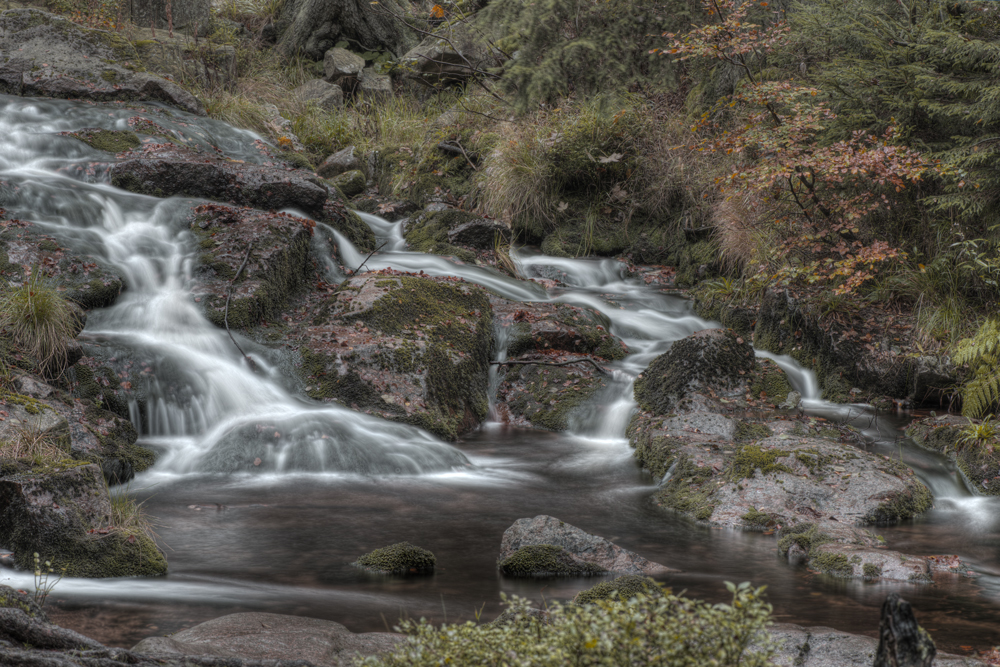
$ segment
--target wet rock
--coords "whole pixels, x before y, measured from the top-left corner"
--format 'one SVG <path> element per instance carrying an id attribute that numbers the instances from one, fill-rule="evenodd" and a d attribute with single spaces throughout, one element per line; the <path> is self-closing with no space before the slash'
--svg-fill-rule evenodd
<path id="1" fill-rule="evenodd" d="M 328 82 L 321 79 L 313 79 L 293 90 L 292 94 L 305 103 L 315 103 L 320 109 L 332 113 L 342 108 L 344 101 L 344 93 L 340 86 Z"/>
<path id="2" fill-rule="evenodd" d="M 0 220 L 0 275 L 12 284 L 19 285 L 28 279 L 34 267 L 40 267 L 47 280 L 54 285 L 64 298 L 87 310 L 113 305 L 124 288 L 123 277 L 118 270 L 82 252 L 67 247 L 36 225 L 20 221 Z"/>
<path id="3" fill-rule="evenodd" d="M 329 156 L 324 161 L 316 171 L 319 176 L 329 179 L 337 176 L 345 172 L 357 170 L 363 170 L 364 166 L 357 155 L 355 146 L 350 146 Z"/>
<path id="4" fill-rule="evenodd" d="M 25 96 L 46 96 L 60 98 L 78 98 L 100 101 L 120 100 L 125 101 L 147 100 L 163 102 L 198 115 L 204 115 L 204 109 L 196 98 L 173 82 L 138 70 L 139 56 L 133 46 L 122 36 L 116 33 L 84 28 L 65 19 L 36 9 L 10 9 L 0 15 L 0 92 Z"/>
<path id="5" fill-rule="evenodd" d="M 387 632 L 353 633 L 341 624 L 325 620 L 257 612 L 249 612 L 224 616 L 165 637 L 153 637 L 142 640 L 130 650 L 135 653 L 161 655 L 168 659 L 176 655 L 192 655 L 215 656 L 244 660 L 280 660 L 291 667 L 292 661 L 305 660 L 319 667 L 350 667 L 358 656 L 365 657 L 393 650 L 404 639 L 403 635 Z"/>
<path id="6" fill-rule="evenodd" d="M 353 277 L 335 291 L 314 293 L 289 313 L 287 339 L 297 345 L 302 361 L 299 371 L 309 396 L 319 400 L 336 400 L 348 406 L 390 419 L 420 426 L 444 439 L 453 439 L 479 425 L 488 415 L 488 366 L 492 344 L 492 314 L 486 293 L 480 288 L 455 279 L 426 277 L 386 270 Z"/>
<path id="7" fill-rule="evenodd" d="M 63 461 L 44 467 L 0 476 L 0 544 L 14 551 L 16 564 L 23 568 L 33 567 L 33 553 L 38 552 L 42 560 L 49 560 L 56 571 L 66 568 L 66 576 L 97 577 L 144 576 L 163 574 L 166 570 L 166 560 L 153 541 L 142 533 L 130 534 L 111 525 L 111 502 L 101 469 L 98 465 Z"/>
<path id="8" fill-rule="evenodd" d="M 323 57 L 325 80 L 349 90 L 353 90 L 361 72 L 365 66 L 365 62 L 363 58 L 346 49 L 336 47 L 327 50 Z"/>
<path id="9" fill-rule="evenodd" d="M 603 538 L 593 535 L 550 516 L 540 515 L 533 518 L 521 518 L 504 532 L 499 560 L 504 561 L 526 546 L 549 545 L 563 549 L 575 559 L 596 566 L 601 570 L 629 574 L 661 574 L 677 571 L 646 559 L 635 553 L 622 548 Z"/>
<path id="10" fill-rule="evenodd" d="M 374 550 L 358 558 L 354 565 L 368 571 L 381 574 L 427 574 L 433 572 L 436 562 L 436 558 L 432 552 L 410 544 L 406 542 L 401 542 L 390 546 Z"/>
<path id="11" fill-rule="evenodd" d="M 967 488 L 975 495 L 1000 495 L 1000 450 L 961 442 L 964 436 L 963 429 L 969 426 L 969 420 L 955 415 L 942 415 L 915 420 L 906 428 L 905 433 L 919 446 L 945 455 L 955 463 Z"/>
<path id="12" fill-rule="evenodd" d="M 629 352 L 625 343 L 609 332 L 609 321 L 598 312 L 569 305 L 539 302 L 516 302 L 492 296 L 491 300 L 498 326 L 508 328 L 507 354 L 511 358 L 515 358 L 527 352 L 548 352 L 555 350 L 609 360 L 623 359 Z"/>
<path id="13" fill-rule="evenodd" d="M 221 327 L 227 325 L 234 330 L 246 330 L 277 317 L 290 299 L 302 289 L 312 274 L 309 258 L 315 223 L 311 220 L 284 213 L 266 213 L 252 209 L 210 204 L 194 207 L 190 227 L 201 249 L 196 270 L 197 285 L 192 291 L 195 299 L 201 303 L 209 320 Z M 228 318 L 225 310 L 229 297 Z"/>
<path id="14" fill-rule="evenodd" d="M 481 220 L 480 216 L 470 212 L 449 208 L 439 205 L 432 205 L 417 215 L 409 219 L 404 225 L 403 234 L 411 250 L 433 254 L 453 256 L 470 263 L 475 261 L 476 257 L 474 247 L 459 247 L 465 245 L 453 243 L 449 234 L 455 229 L 466 224 Z"/>
<path id="15" fill-rule="evenodd" d="M 398 56 L 406 52 L 417 40 L 403 20 L 396 18 L 408 15 L 405 3 L 401 5 L 397 0 L 381 0 L 378 8 L 373 8 L 367 0 L 345 0 L 332 3 L 325 0 L 290 0 L 284 3 L 277 26 L 280 33 L 279 46 L 288 56 L 304 56 L 314 60 L 321 60 L 330 49 L 340 42 L 345 41 L 370 51 L 388 51 Z"/>
<path id="16" fill-rule="evenodd" d="M 730 330 L 710 329 L 700 331 L 674 343 L 669 351 L 657 357 L 635 382 L 635 398 L 642 409 L 664 415 L 677 410 L 694 410 L 711 403 L 718 398 L 733 398 L 745 395 L 748 377 L 756 368 L 754 353 L 750 344 Z"/>
<path id="17" fill-rule="evenodd" d="M 793 410 L 798 408 L 801 402 L 801 394 L 796 391 L 789 391 L 785 400 L 778 406 L 780 409 Z"/>
<path id="18" fill-rule="evenodd" d="M 0 608 L 11 609 L 18 609 L 22 611 L 31 618 L 43 623 L 49 623 L 49 618 L 42 606 L 37 603 L 32 596 L 26 593 L 5 585 L 0 585 Z"/>
<path id="19" fill-rule="evenodd" d="M 331 184 L 338 188 L 346 197 L 351 198 L 364 192 L 366 185 L 366 180 L 362 171 L 358 170 L 353 170 L 342 173 L 331 180 Z"/>
<path id="20" fill-rule="evenodd" d="M 876 549 L 860 546 L 828 543 L 819 545 L 809 552 L 808 564 L 810 568 L 836 576 L 871 580 L 876 579 L 916 582 L 931 582 L 931 569 L 926 559 L 910 557 L 895 551 Z"/>
<path id="21" fill-rule="evenodd" d="M 97 128 L 85 128 L 77 131 L 64 133 L 64 135 L 76 138 L 95 149 L 117 154 L 137 148 L 141 145 L 140 139 L 134 132 L 127 130 L 108 130 Z"/>
<path id="22" fill-rule="evenodd" d="M 521 547 L 498 561 L 498 569 L 501 574 L 512 577 L 550 577 L 569 576 L 580 577 L 604 575 L 608 572 L 602 567 L 576 557 L 563 547 L 547 544 L 540 544 Z"/>
<path id="23" fill-rule="evenodd" d="M 393 92 L 391 80 L 388 75 L 376 73 L 373 68 L 364 68 L 359 76 L 359 82 L 356 90 L 363 95 L 364 99 L 373 102 L 382 102 L 386 101 L 392 97 Z"/>
<path id="24" fill-rule="evenodd" d="M 498 371 L 501 379 L 496 396 L 498 417 L 499 421 L 516 425 L 559 431 L 568 430 L 575 412 L 590 401 L 597 392 L 608 386 L 608 376 L 584 361 L 570 365 L 560 366 L 545 365 L 555 362 L 560 364 L 562 357 L 529 353 L 515 358 L 516 364 L 501 367 Z"/>
<path id="25" fill-rule="evenodd" d="M 269 210 L 295 208 L 316 215 L 321 214 L 329 196 L 329 191 L 318 178 L 305 172 L 268 166 L 232 162 L 205 152 L 170 144 L 159 144 L 144 147 L 131 152 L 110 168 L 112 184 L 126 190 L 158 197 L 177 195 L 215 200 L 241 206 L 249 206 Z"/>
<path id="26" fill-rule="evenodd" d="M 477 219 L 459 225 L 448 231 L 448 242 L 453 245 L 462 246 L 479 250 L 492 250 L 498 245 L 510 243 L 511 233 L 509 227 L 495 220 Z"/>
<path id="27" fill-rule="evenodd" d="M 462 21 L 440 27 L 438 34 L 429 35 L 417 46 L 408 51 L 401 59 L 401 63 L 409 69 L 408 76 L 420 79 L 432 84 L 463 81 L 469 77 L 477 75 L 487 68 L 501 65 L 504 59 L 502 55 L 490 46 L 482 31 L 466 21 Z"/>

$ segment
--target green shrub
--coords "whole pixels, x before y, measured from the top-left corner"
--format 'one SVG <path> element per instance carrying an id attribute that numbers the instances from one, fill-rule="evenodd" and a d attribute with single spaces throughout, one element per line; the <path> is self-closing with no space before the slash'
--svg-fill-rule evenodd
<path id="1" fill-rule="evenodd" d="M 762 599 L 763 588 L 726 583 L 733 596 L 731 603 L 714 605 L 673 595 L 653 597 L 639 596 L 624 602 L 603 600 L 584 605 L 553 605 L 548 609 L 547 623 L 530 614 L 528 601 L 514 597 L 510 605 L 523 621 L 498 625 L 453 624 L 436 627 L 424 621 L 404 621 L 397 629 L 411 636 L 392 653 L 368 658 L 358 664 L 368 667 L 437 667 L 441 665 L 516 665 L 524 667 L 562 667 L 569 665 L 640 667 L 765 667 L 775 651 L 766 630 L 770 622 L 771 606 Z"/>
<path id="2" fill-rule="evenodd" d="M 1000 403 L 1000 317 L 991 317 L 982 324 L 975 335 L 958 343 L 952 358 L 956 364 L 969 364 L 971 375 L 961 387 L 961 394 L 963 402 L 963 414 L 972 418 L 996 411 Z"/>

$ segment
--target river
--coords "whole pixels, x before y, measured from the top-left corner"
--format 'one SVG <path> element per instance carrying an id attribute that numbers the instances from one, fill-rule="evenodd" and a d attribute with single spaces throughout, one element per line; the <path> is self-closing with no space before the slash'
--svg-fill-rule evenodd
<path id="1" fill-rule="evenodd" d="M 406 252 L 398 224 L 363 215 L 386 247 L 366 262 L 369 269 L 385 268 L 461 277 L 513 300 L 565 302 L 602 311 L 633 354 L 612 365 L 614 379 L 564 434 L 520 429 L 492 422 L 452 445 L 422 431 L 306 399 L 288 372 L 286 356 L 241 338 L 240 343 L 260 363 L 257 374 L 246 368 L 227 336 L 206 321 L 190 294 L 196 248 L 184 221 L 194 200 L 152 198 L 110 187 L 103 168 L 108 156 L 60 133 L 90 127 L 127 130 L 127 118 L 142 114 L 169 130 L 177 142 L 217 149 L 232 160 L 262 161 L 255 134 L 151 104 L 142 111 L 127 107 L 0 96 L 0 203 L 11 216 L 37 222 L 64 244 L 118 267 L 129 287 L 113 307 L 91 313 L 81 339 L 90 355 L 145 363 L 149 369 L 146 419 L 132 409 L 141 443 L 159 452 L 157 464 L 129 484 L 154 521 L 170 565 L 168 576 L 152 579 L 62 580 L 49 601 L 53 620 L 111 645 L 129 647 L 144 636 L 164 634 L 234 611 L 269 611 L 337 620 L 355 631 L 385 630 L 402 616 L 454 621 L 497 616 L 500 591 L 538 601 L 566 600 L 595 580 L 505 580 L 495 570 L 502 532 L 517 519 L 547 513 L 682 571 L 663 580 L 675 591 L 720 602 L 725 596 L 724 581 L 765 583 L 778 620 L 874 635 L 884 595 L 897 590 L 914 605 L 919 619 L 945 651 L 1000 644 L 1000 499 L 972 497 L 946 462 L 900 438 L 907 415 L 873 418 L 863 407 L 830 405 L 819 399 L 814 376 L 785 357 L 775 359 L 788 373 L 810 413 L 856 424 L 867 435 L 865 447 L 906 461 L 935 493 L 935 507 L 917 520 L 876 529 L 893 549 L 917 555 L 958 553 L 978 575 L 972 579 L 939 575 L 933 585 L 841 580 L 790 566 L 778 556 L 772 535 L 702 527 L 658 509 L 650 499 L 657 482 L 638 469 L 623 433 L 633 409 L 632 380 L 673 341 L 714 324 L 694 316 L 689 303 L 628 278 L 625 265 L 610 259 L 552 259 L 526 248 L 513 253 L 520 275 L 559 280 L 553 289 L 435 256 Z M 435 575 L 417 578 L 377 577 L 348 565 L 362 553 L 403 539 L 433 551 L 439 560 Z M 285 434 L 275 464 L 258 474 L 226 473 L 226 454 L 250 428 L 265 421 Z M 344 266 L 358 266 L 366 256 L 341 237 L 337 240 Z M 31 589 L 32 576 L 3 568 L 0 581 Z M 505 334 L 496 331 L 496 358 L 503 359 Z"/>

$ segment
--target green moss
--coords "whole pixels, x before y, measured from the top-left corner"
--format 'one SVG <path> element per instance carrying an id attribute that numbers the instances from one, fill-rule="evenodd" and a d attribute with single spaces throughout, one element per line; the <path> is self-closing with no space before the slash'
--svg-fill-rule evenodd
<path id="1" fill-rule="evenodd" d="M 744 445 L 738 449 L 729 470 L 728 477 L 733 481 L 754 477 L 756 471 L 760 470 L 763 476 L 773 473 L 782 472 L 790 473 L 791 469 L 786 465 L 777 463 L 777 459 L 788 456 L 788 451 L 773 449 L 764 449 L 757 445 Z"/>
<path id="2" fill-rule="evenodd" d="M 603 582 L 589 589 L 582 591 L 575 596 L 574 601 L 579 604 L 586 604 L 595 602 L 599 600 L 617 600 L 623 602 L 640 595 L 651 597 L 663 596 L 663 591 L 654 579 L 640 575 L 623 575 L 611 581 Z"/>
<path id="3" fill-rule="evenodd" d="M 776 520 L 768 513 L 759 511 L 752 506 L 749 511 L 740 518 L 751 529 L 761 530 L 772 527 L 776 525 Z"/>
<path id="4" fill-rule="evenodd" d="M 795 450 L 794 456 L 798 461 L 808 469 L 811 475 L 823 474 L 827 466 L 837 462 L 836 457 L 828 455 L 823 455 L 815 448 Z"/>
<path id="5" fill-rule="evenodd" d="M 30 617 L 37 619 L 44 622 L 48 622 L 48 618 L 42 607 L 29 595 L 8 586 L 0 585 L 0 608 L 7 608 L 18 609 L 24 612 Z"/>
<path id="6" fill-rule="evenodd" d="M 506 576 L 519 577 L 584 576 L 594 576 L 603 574 L 607 572 L 594 564 L 577 560 L 562 547 L 542 544 L 525 546 L 519 549 L 509 556 L 498 563 L 499 571 Z"/>
<path id="7" fill-rule="evenodd" d="M 863 574 L 866 579 L 874 579 L 879 578 L 882 574 L 882 567 L 873 563 L 865 563 L 862 568 Z"/>
<path id="8" fill-rule="evenodd" d="M 766 397 L 770 399 L 783 401 L 792 390 L 791 386 L 784 371 L 771 360 L 758 360 L 750 385 L 750 393 L 755 397 Z"/>
<path id="9" fill-rule="evenodd" d="M 351 198 L 364 192 L 366 185 L 366 179 L 363 172 L 359 170 L 353 170 L 340 174 L 329 181 L 342 192 L 345 197 Z"/>
<path id="10" fill-rule="evenodd" d="M 699 468 L 687 455 L 681 454 L 672 465 L 673 469 L 672 473 L 661 486 L 655 497 L 661 505 L 692 517 L 700 521 L 708 521 L 714 510 L 711 497 L 716 487 L 711 469 L 707 467 Z"/>
<path id="11" fill-rule="evenodd" d="M 424 574 L 432 572 L 436 564 L 436 558 L 432 552 L 413 545 L 407 542 L 400 542 L 384 548 L 377 549 L 358 558 L 354 565 L 373 572 L 385 574 Z"/>
<path id="12" fill-rule="evenodd" d="M 757 441 L 769 437 L 773 434 L 772 429 L 763 424 L 739 420 L 736 425 L 734 437 L 735 441 L 740 442 Z"/>
<path id="13" fill-rule="evenodd" d="M 808 554 L 814 547 L 833 541 L 830 537 L 824 533 L 820 532 L 814 524 L 808 523 L 801 523 L 781 531 L 781 536 L 778 542 L 778 546 L 779 550 L 782 555 L 787 555 L 789 550 L 793 545 L 797 545 Z"/>
<path id="14" fill-rule="evenodd" d="M 809 562 L 810 567 L 822 573 L 843 577 L 852 577 L 854 570 L 846 555 L 837 553 L 827 552 L 821 552 L 814 555 L 810 555 Z"/>
<path id="15" fill-rule="evenodd" d="M 592 376 L 568 367 L 551 367 L 531 365 L 522 365 L 507 376 L 509 380 L 515 380 L 525 387 L 525 391 L 509 401 L 508 405 L 513 412 L 525 416 L 534 426 L 555 431 L 562 431 L 569 428 L 569 418 L 572 412 L 587 402 L 598 390 L 607 384 L 602 377 Z"/>
<path id="16" fill-rule="evenodd" d="M 894 494 L 863 517 L 862 524 L 890 524 L 919 515 L 928 510 L 933 504 L 932 494 L 920 481 L 912 480 L 914 485 L 911 489 Z"/>
<path id="17" fill-rule="evenodd" d="M 630 442 L 635 448 L 634 456 L 640 464 L 642 468 L 648 470 L 656 480 L 662 480 L 672 464 L 676 461 L 678 448 L 684 444 L 681 440 L 666 436 L 651 436 L 644 432 L 640 433 L 630 427 Z M 637 414 L 633 419 L 633 425 L 639 417 Z"/>
<path id="18" fill-rule="evenodd" d="M 136 134 L 130 131 L 94 130 L 83 130 L 70 135 L 98 150 L 116 154 L 131 150 L 140 146 L 141 142 Z"/>

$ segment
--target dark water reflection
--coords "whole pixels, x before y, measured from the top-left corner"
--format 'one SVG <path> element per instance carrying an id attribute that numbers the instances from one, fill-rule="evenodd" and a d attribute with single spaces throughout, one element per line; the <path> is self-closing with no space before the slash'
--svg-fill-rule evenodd
<path id="1" fill-rule="evenodd" d="M 933 585 L 855 582 L 818 575 L 788 565 L 776 555 L 773 536 L 700 527 L 661 510 L 651 502 L 652 480 L 638 470 L 625 443 L 594 443 L 564 435 L 494 427 L 469 438 L 460 446 L 485 472 L 417 478 L 274 477 L 269 480 L 226 477 L 147 477 L 134 484 L 154 517 L 170 562 L 170 575 L 147 590 L 129 592 L 142 581 L 122 581 L 103 586 L 98 598 L 74 590 L 57 606 L 55 618 L 102 641 L 126 647 L 151 634 L 166 634 L 225 613 L 252 610 L 312 616 L 339 621 L 356 631 L 385 630 L 403 616 L 455 621 L 497 616 L 500 591 L 536 600 L 567 600 L 596 580 L 515 580 L 498 577 L 495 564 L 502 533 L 518 518 L 549 514 L 614 541 L 653 560 L 684 570 L 663 580 L 676 591 L 714 601 L 725 600 L 724 580 L 766 583 L 777 621 L 826 626 L 874 636 L 883 599 L 895 590 L 912 602 L 941 649 L 958 652 L 963 645 L 980 648 L 1000 643 L 1000 578 L 986 574 L 975 579 L 942 576 Z M 967 502 L 944 501 L 919 521 L 879 530 L 892 548 L 913 554 L 960 553 L 982 573 L 998 572 L 996 507 L 979 498 L 972 501 L 986 505 L 981 525 L 971 520 Z M 432 550 L 438 556 L 438 571 L 428 578 L 373 577 L 348 565 L 367 550 L 405 540 Z"/>

